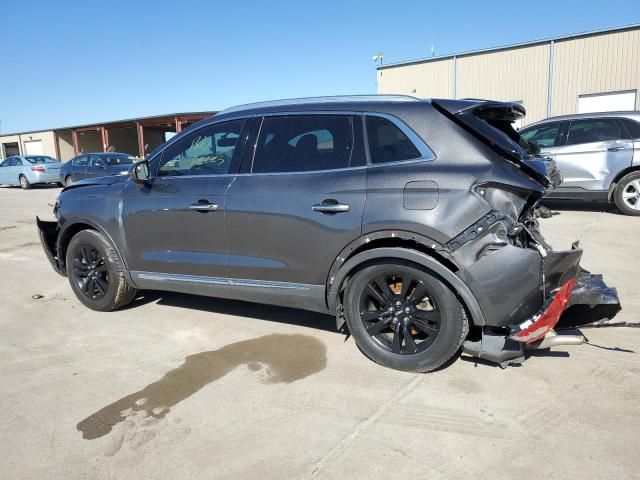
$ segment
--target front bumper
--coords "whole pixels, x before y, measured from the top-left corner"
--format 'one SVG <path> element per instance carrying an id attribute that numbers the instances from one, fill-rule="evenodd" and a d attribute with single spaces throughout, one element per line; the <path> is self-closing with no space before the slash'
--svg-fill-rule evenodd
<path id="1" fill-rule="evenodd" d="M 58 222 L 48 221 L 43 221 L 36 217 L 36 223 L 41 244 L 47 258 L 54 269 L 57 273 L 63 276 L 66 276 L 66 271 L 61 267 L 62 263 L 60 262 L 57 254 L 58 250 L 58 239 L 59 227 Z"/>

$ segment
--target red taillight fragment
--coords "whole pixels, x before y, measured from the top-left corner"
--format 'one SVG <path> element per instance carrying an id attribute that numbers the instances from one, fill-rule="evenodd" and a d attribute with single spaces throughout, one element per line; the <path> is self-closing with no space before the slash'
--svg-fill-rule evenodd
<path id="1" fill-rule="evenodd" d="M 46 168 L 43 166 L 32 166 L 31 169 L 31 171 L 38 172 L 46 172 Z"/>
<path id="2" fill-rule="evenodd" d="M 520 342 L 529 343 L 536 341 L 545 336 L 548 332 L 554 328 L 565 308 L 575 284 L 575 278 L 568 281 L 557 290 L 554 297 L 547 307 L 537 319 L 528 320 L 514 329 L 518 331 L 509 335 L 512 339 Z"/>

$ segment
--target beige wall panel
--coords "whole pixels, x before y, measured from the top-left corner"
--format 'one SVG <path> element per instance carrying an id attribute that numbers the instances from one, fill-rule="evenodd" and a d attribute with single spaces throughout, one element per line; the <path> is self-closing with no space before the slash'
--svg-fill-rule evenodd
<path id="1" fill-rule="evenodd" d="M 43 154 L 52 157 L 57 158 L 57 154 L 54 134 L 53 131 L 48 131 L 44 132 L 32 133 L 21 134 L 20 136 L 22 144 L 21 147 L 21 151 L 24 155 L 26 153 L 25 142 L 34 141 L 38 141 L 38 140 L 42 142 Z"/>
<path id="2" fill-rule="evenodd" d="M 24 142 L 35 141 L 41 140 L 44 154 L 55 158 L 57 155 L 54 135 L 53 131 L 43 131 L 45 132 L 25 133 L 17 135 L 8 135 L 0 136 L 0 144 L 9 143 L 18 143 L 21 155 L 26 153 Z M 1 157 L 3 152 L 0 152 Z"/>
<path id="3" fill-rule="evenodd" d="M 66 130 L 62 131 L 57 131 L 58 145 L 60 157 L 59 160 L 64 162 L 71 159 L 75 156 L 73 145 L 73 142 L 71 130 Z"/>
<path id="4" fill-rule="evenodd" d="M 410 95 L 425 98 L 452 98 L 452 59 L 447 59 L 378 70 L 378 94 L 399 94 Z"/>
<path id="5" fill-rule="evenodd" d="M 558 41 L 555 45 L 553 87 L 553 116 L 577 113 L 577 104 L 579 95 L 640 89 L 640 29 L 627 31 L 607 33 L 577 39 Z M 640 99 L 636 96 L 636 109 L 640 109 Z"/>
<path id="6" fill-rule="evenodd" d="M 483 98 L 504 101 L 522 101 L 528 113 L 522 125 L 546 118 L 548 65 L 549 59 L 549 44 L 511 49 L 478 55 L 459 57 L 457 61 L 457 98 Z"/>

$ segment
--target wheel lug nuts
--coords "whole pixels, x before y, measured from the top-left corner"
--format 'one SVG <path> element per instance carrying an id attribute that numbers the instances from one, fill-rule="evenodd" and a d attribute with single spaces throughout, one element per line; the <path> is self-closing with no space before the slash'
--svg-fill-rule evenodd
<path id="1" fill-rule="evenodd" d="M 406 312 L 404 313 L 408 313 L 412 310 L 408 307 L 406 307 L 404 311 Z"/>
<path id="2" fill-rule="evenodd" d="M 407 323 L 411 320 L 410 319 L 409 317 L 404 317 L 404 322 Z"/>

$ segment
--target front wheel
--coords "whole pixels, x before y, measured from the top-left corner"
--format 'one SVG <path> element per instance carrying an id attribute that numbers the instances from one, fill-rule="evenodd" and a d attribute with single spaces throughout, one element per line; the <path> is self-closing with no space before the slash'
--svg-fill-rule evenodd
<path id="1" fill-rule="evenodd" d="M 20 175 L 19 179 L 20 187 L 25 190 L 31 189 L 32 188 L 32 184 L 28 181 L 27 177 L 23 175 Z"/>
<path id="2" fill-rule="evenodd" d="M 75 180 L 72 175 L 67 175 L 64 180 L 64 184 L 65 186 L 69 186 L 72 185 L 75 181 Z"/>
<path id="3" fill-rule="evenodd" d="M 640 216 L 640 171 L 635 171 L 624 176 L 618 183 L 613 195 L 617 208 L 623 213 L 627 215 Z"/>
<path id="4" fill-rule="evenodd" d="M 117 252 L 103 234 L 93 230 L 83 230 L 76 234 L 69 243 L 66 254 L 66 270 L 72 289 L 79 300 L 88 308 L 99 311 L 111 311 L 122 307 L 128 304 L 134 299 L 136 290 L 128 284 L 124 275 L 124 266 Z"/>
<path id="5" fill-rule="evenodd" d="M 398 260 L 385 262 L 368 266 L 358 271 L 348 282 L 345 293 L 345 313 L 347 324 L 357 344 L 364 354 L 379 364 L 399 370 L 415 372 L 425 372 L 433 370 L 441 366 L 455 355 L 468 333 L 468 323 L 461 304 L 453 292 L 442 280 L 415 264 Z"/>

